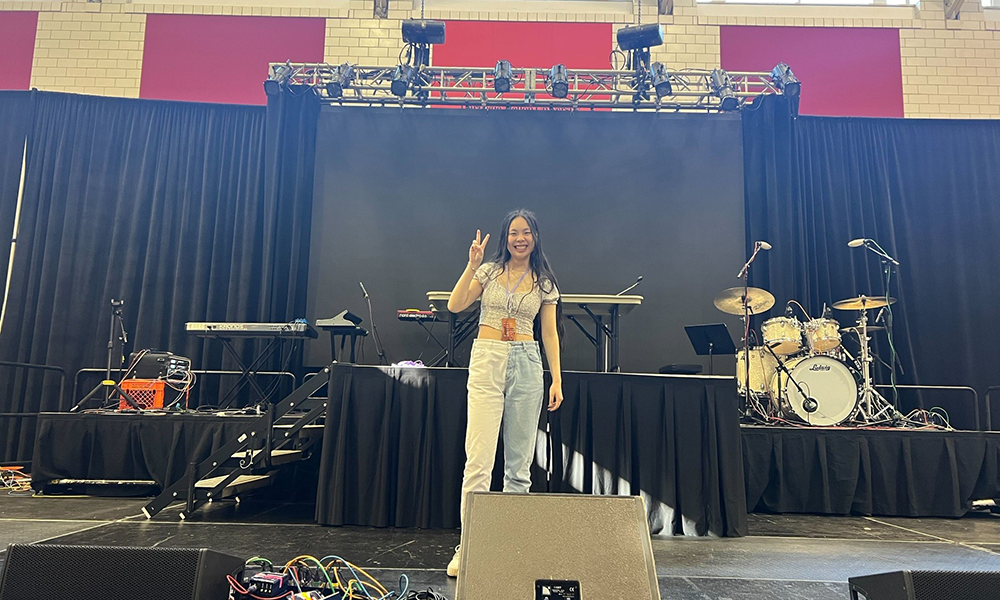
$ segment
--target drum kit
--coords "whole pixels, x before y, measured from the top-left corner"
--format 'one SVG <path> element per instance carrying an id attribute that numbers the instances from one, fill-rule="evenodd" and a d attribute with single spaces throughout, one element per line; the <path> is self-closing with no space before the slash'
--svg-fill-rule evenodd
<path id="1" fill-rule="evenodd" d="M 835 302 L 830 306 L 837 311 L 857 311 L 856 325 L 843 328 L 827 308 L 820 318 L 812 318 L 799 303 L 793 300 L 788 303 L 785 315 L 768 319 L 762 323 L 759 345 L 751 346 L 750 339 L 757 336 L 749 327 L 749 317 L 769 310 L 775 303 L 774 295 L 760 288 L 741 286 L 725 290 L 714 299 L 715 306 L 724 313 L 743 316 L 745 320 L 744 343 L 736 358 L 738 390 L 746 400 L 745 416 L 768 421 L 775 420 L 818 426 L 835 426 L 847 423 L 866 424 L 889 421 L 897 416 L 895 408 L 876 390 L 872 377 L 875 358 L 870 349 L 871 334 L 885 328 L 869 324 L 868 310 L 884 308 L 895 302 L 894 298 L 883 296 L 860 296 Z M 845 336 L 856 336 L 860 349 L 856 357 L 844 346 Z M 799 307 L 806 319 L 802 321 L 794 315 L 792 304 Z"/>

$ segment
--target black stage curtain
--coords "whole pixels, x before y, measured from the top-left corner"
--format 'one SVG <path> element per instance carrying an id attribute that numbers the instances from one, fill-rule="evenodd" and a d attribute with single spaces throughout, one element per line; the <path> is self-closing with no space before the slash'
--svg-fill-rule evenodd
<path id="1" fill-rule="evenodd" d="M 646 499 L 651 532 L 665 534 L 745 536 L 747 529 L 735 386 L 731 380 L 568 372 L 564 374 L 565 403 L 553 417 L 544 411 L 539 420 L 540 442 L 531 490 L 576 493 L 640 495 Z M 330 407 L 327 414 L 317 499 L 317 520 L 320 524 L 449 528 L 458 527 L 466 418 L 466 370 L 334 366 Z M 494 488 L 499 490 L 502 463 L 499 459 L 494 472 Z M 545 467 L 552 462 L 552 479 L 547 489 Z"/>
<path id="2" fill-rule="evenodd" d="M 757 260 L 751 272 L 751 284 L 771 290 L 780 302 L 770 315 L 778 315 L 786 299 L 798 299 L 816 316 L 824 303 L 860 294 L 879 295 L 883 292 L 883 267 L 870 251 L 847 248 L 849 239 L 873 238 L 902 263 L 891 283 L 891 294 L 900 300 L 893 308 L 895 343 L 903 369 L 900 383 L 971 385 L 982 394 L 988 385 L 999 383 L 994 373 L 1000 361 L 1000 346 L 994 342 L 1000 327 L 1000 314 L 993 305 L 1000 294 L 1000 279 L 991 272 L 996 262 L 995 228 L 1000 219 L 996 193 L 1000 186 L 1000 123 L 985 121 L 792 117 L 784 97 L 767 97 L 743 113 L 743 130 L 747 241 L 768 240 L 775 248 Z M 952 411 L 953 425 L 972 428 L 975 415 L 956 409 Z M 887 362 L 891 354 L 883 334 L 875 334 L 877 354 Z M 857 314 L 840 312 L 834 315 L 846 326 Z M 879 383 L 889 383 L 886 369 L 882 369 Z"/>
<path id="3" fill-rule="evenodd" d="M 28 146 L 28 171 L 7 323 L 0 341 L 0 359 L 64 366 L 70 376 L 80 367 L 102 366 L 106 360 L 111 298 L 125 299 L 125 324 L 131 335 L 129 348 L 159 348 L 190 357 L 205 369 L 233 368 L 217 344 L 188 337 L 183 326 L 188 321 L 287 321 L 305 314 L 305 262 L 311 193 L 287 198 L 279 192 L 264 194 L 269 171 L 278 172 L 285 167 L 285 153 L 279 148 L 265 157 L 265 108 L 258 107 L 132 100 L 38 93 Z M 43 386 L 35 377 L 11 379 L 1 391 L 14 412 L 31 412 L 61 408 L 52 382 Z M 8 460 L 29 458 L 34 425 L 8 431 L 3 449 Z M 199 383 L 203 399 L 220 386 L 218 379 L 202 378 Z M 245 361 L 253 354 L 253 343 L 237 344 Z"/>
<path id="4" fill-rule="evenodd" d="M 274 225 L 264 232 L 264 241 L 272 255 L 270 262 L 275 268 L 265 271 L 261 289 L 270 296 L 269 316 L 288 315 L 292 318 L 305 317 L 316 148 L 316 135 L 320 104 L 319 97 L 309 89 L 292 88 L 292 91 L 269 97 L 266 111 L 264 201 L 268 221 Z"/>
<path id="5" fill-rule="evenodd" d="M 5 278 L 9 259 L 10 242 L 13 233 L 15 214 L 25 140 L 31 119 L 31 92 L 23 91 L 0 91 L 0 113 L 3 117 L 0 121 L 0 270 Z M 2 403 L 0 403 L 0 412 L 4 411 Z"/>
<path id="6" fill-rule="evenodd" d="M 232 416 L 222 417 L 204 414 L 84 414 L 44 413 L 39 415 L 32 470 L 32 485 L 37 490 L 42 490 L 46 483 L 56 479 L 123 480 L 153 480 L 163 489 L 183 477 L 191 461 L 202 461 L 243 431 L 258 416 Z"/>
<path id="7" fill-rule="evenodd" d="M 836 430 L 745 427 L 742 434 L 743 456 L 745 466 L 747 509 L 754 512 L 848 514 L 918 517 L 959 517 L 966 513 L 972 500 L 1000 497 L 1000 433 L 897 430 Z"/>
<path id="8" fill-rule="evenodd" d="M 19 91 L 0 91 L 0 146 L 0 274 L 0 279 L 5 281 L 9 262 L 10 245 L 13 234 L 25 139 L 31 120 L 31 92 Z M 0 462 L 12 455 L 10 451 L 22 426 L 33 428 L 35 423 L 30 419 L 17 415 L 0 415 Z M 11 396 L 3 393 L 3 386 L 0 384 L 0 413 L 14 413 L 21 411 L 13 404 Z M 6 381 L 25 372 L 18 368 L 0 365 L 0 382 Z M 0 302 L 3 294 L 0 290 Z M 6 335 L 1 331 L 0 337 Z"/>

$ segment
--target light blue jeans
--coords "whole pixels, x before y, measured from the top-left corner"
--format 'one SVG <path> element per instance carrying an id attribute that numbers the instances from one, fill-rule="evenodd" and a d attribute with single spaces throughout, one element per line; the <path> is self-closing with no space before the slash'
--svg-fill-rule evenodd
<path id="1" fill-rule="evenodd" d="M 526 493 L 530 486 L 530 473 L 536 444 L 537 428 L 544 395 L 541 359 L 538 342 L 474 339 L 471 353 L 468 382 L 468 421 L 465 447 L 467 456 L 462 484 L 461 517 L 464 522 L 466 498 L 471 491 L 489 491 L 501 423 L 503 424 L 504 464 L 503 492 Z"/>

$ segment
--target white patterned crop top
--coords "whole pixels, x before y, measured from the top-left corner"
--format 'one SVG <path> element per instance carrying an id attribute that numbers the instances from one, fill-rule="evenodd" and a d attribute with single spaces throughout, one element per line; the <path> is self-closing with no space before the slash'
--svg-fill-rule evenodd
<path id="1" fill-rule="evenodd" d="M 503 318 L 512 317 L 516 318 L 516 328 L 519 333 L 531 334 L 533 330 L 533 322 L 542 304 L 556 304 L 560 294 L 554 283 L 547 278 L 535 283 L 529 291 L 511 293 L 509 303 L 507 289 L 502 278 L 502 267 L 495 263 L 484 263 L 476 271 L 475 278 L 483 287 L 480 311 L 479 324 L 501 330 Z"/>

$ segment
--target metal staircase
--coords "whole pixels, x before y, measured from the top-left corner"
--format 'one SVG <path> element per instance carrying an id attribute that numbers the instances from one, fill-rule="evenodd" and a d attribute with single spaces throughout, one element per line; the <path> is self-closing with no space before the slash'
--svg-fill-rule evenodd
<path id="1" fill-rule="evenodd" d="M 330 393 L 323 397 L 314 396 L 330 381 L 331 367 L 327 367 L 307 380 L 279 403 L 272 405 L 237 436 L 222 446 L 201 463 L 191 462 L 184 477 L 168 486 L 142 509 L 148 520 L 175 502 L 184 501 L 186 507 L 178 514 L 182 520 L 207 503 L 227 498 L 239 499 L 239 495 L 255 489 L 270 486 L 279 468 L 305 460 L 311 455 L 312 448 L 322 439 L 323 426 L 314 422 L 325 415 Z"/>

